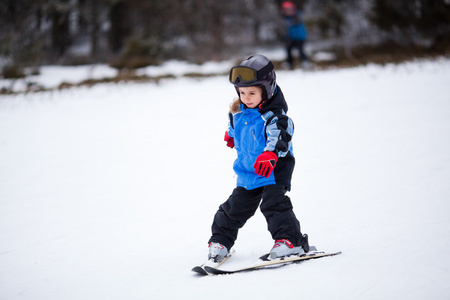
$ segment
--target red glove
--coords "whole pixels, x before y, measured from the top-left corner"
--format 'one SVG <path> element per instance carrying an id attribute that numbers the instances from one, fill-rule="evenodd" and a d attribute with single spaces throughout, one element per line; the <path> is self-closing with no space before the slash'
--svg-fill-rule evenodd
<path id="1" fill-rule="evenodd" d="M 258 156 L 254 165 L 255 171 L 256 174 L 268 178 L 271 174 L 273 170 L 274 169 L 278 158 L 276 154 L 273 152 L 269 151 L 265 151 L 265 152 Z"/>
<path id="2" fill-rule="evenodd" d="M 228 133 L 228 131 L 226 131 L 225 134 L 224 141 L 227 142 L 227 146 L 231 148 L 235 147 L 234 146 L 234 138 L 230 137 Z"/>

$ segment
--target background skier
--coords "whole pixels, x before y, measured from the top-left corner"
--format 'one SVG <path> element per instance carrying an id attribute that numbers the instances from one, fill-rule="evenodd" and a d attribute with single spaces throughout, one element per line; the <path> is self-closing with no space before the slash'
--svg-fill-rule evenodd
<path id="1" fill-rule="evenodd" d="M 305 67 L 309 67 L 309 62 L 307 57 L 304 51 L 304 46 L 307 39 L 307 31 L 301 17 L 301 13 L 293 2 L 289 1 L 284 1 L 281 6 L 281 10 L 285 20 L 286 30 L 285 35 L 287 58 L 288 68 L 294 68 L 294 64 L 293 49 L 297 49 L 303 65 Z"/>

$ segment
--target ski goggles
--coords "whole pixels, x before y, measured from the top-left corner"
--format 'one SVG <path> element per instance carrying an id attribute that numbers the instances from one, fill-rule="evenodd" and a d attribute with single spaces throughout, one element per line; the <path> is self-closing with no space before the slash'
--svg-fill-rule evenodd
<path id="1" fill-rule="evenodd" d="M 269 62 L 266 66 L 259 70 L 257 70 L 253 68 L 245 66 L 236 66 L 231 69 L 229 77 L 229 81 L 234 84 L 239 83 L 249 84 L 256 81 L 263 76 L 266 75 L 271 72 L 274 68 L 272 62 Z"/>

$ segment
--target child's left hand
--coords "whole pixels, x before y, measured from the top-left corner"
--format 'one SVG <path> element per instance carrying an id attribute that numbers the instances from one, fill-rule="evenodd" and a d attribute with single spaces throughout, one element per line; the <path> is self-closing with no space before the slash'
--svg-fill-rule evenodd
<path id="1" fill-rule="evenodd" d="M 226 131 L 225 134 L 224 141 L 227 142 L 227 146 L 231 148 L 234 148 L 234 138 L 230 137 L 228 133 L 228 131 Z"/>
<path id="2" fill-rule="evenodd" d="M 273 152 L 269 151 L 265 151 L 260 155 L 258 156 L 254 165 L 255 171 L 256 174 L 268 178 L 271 174 L 272 172 L 275 167 L 277 160 L 277 155 Z"/>

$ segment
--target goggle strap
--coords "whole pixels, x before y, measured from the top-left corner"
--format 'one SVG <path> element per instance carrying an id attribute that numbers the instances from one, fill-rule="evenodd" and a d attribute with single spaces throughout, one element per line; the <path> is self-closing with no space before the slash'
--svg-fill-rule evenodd
<path id="1" fill-rule="evenodd" d="M 257 78 L 260 78 L 265 75 L 271 72 L 274 68 L 274 67 L 271 61 L 269 61 L 269 63 L 264 67 L 258 71 L 257 72 Z"/>

